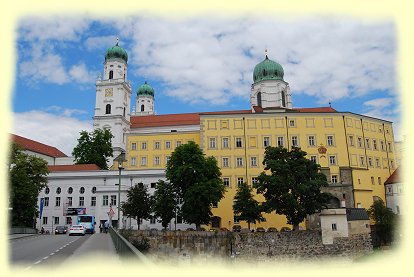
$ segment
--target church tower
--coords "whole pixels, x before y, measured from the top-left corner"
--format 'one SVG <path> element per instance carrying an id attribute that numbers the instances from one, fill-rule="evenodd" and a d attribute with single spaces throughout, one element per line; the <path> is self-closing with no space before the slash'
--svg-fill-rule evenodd
<path id="1" fill-rule="evenodd" d="M 106 51 L 104 65 L 104 71 L 103 78 L 99 77 L 96 83 L 96 101 L 93 122 L 94 129 L 109 129 L 113 135 L 112 141 L 113 153 L 113 157 L 117 157 L 122 151 L 126 152 L 126 135 L 130 129 L 130 106 L 132 91 L 130 83 L 127 79 L 128 56 L 126 51 L 119 46 L 117 41 L 115 46 L 111 47 Z"/>
<path id="2" fill-rule="evenodd" d="M 254 83 L 252 84 L 250 98 L 251 108 L 253 112 L 255 111 L 254 107 L 256 106 L 265 110 L 280 109 L 292 109 L 292 102 L 289 84 L 283 80 L 284 72 L 282 66 L 278 63 L 269 59 L 266 53 L 266 56 L 264 60 L 255 66 L 253 74 L 253 79 Z"/>
<path id="3" fill-rule="evenodd" d="M 145 80 L 145 83 L 139 87 L 137 91 L 136 104 L 136 111 L 135 115 L 141 116 L 144 115 L 154 115 L 154 90 Z"/>

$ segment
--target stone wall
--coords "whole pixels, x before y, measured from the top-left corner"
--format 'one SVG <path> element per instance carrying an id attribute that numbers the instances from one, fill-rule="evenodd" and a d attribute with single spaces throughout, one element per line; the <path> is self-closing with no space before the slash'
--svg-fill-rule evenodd
<path id="1" fill-rule="evenodd" d="M 132 236 L 144 236 L 149 239 L 150 247 L 149 256 L 156 260 L 161 260 L 174 259 L 180 257 L 197 258 L 208 259 L 213 258 L 225 260 L 230 258 L 232 252 L 237 260 L 243 261 L 310 260 L 314 260 L 337 257 L 350 260 L 366 254 L 372 252 L 372 247 L 370 234 L 357 234 L 351 235 L 347 238 L 334 238 L 333 244 L 325 245 L 322 242 L 322 237 L 320 231 L 311 231 L 311 230 L 292 232 L 252 233 L 216 232 L 178 231 L 133 231 Z"/>

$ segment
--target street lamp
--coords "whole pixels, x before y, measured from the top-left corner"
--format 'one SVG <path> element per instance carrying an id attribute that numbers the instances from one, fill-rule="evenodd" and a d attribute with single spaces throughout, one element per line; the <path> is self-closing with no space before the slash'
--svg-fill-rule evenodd
<path id="1" fill-rule="evenodd" d="M 121 181 L 121 171 L 124 169 L 122 165 L 125 160 L 125 152 L 121 152 L 121 153 L 116 159 L 118 162 L 119 178 L 118 191 L 118 195 L 117 212 L 117 216 L 118 214 L 117 221 L 117 229 L 120 229 L 120 203 L 121 203 L 120 199 Z"/>

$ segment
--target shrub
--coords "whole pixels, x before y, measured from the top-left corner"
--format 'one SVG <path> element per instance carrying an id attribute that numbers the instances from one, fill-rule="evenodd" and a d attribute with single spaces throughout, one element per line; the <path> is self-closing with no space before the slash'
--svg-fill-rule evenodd
<path id="1" fill-rule="evenodd" d="M 147 253 L 149 251 L 150 247 L 149 239 L 143 236 L 138 236 L 140 237 L 135 237 L 130 240 L 131 244 L 141 252 L 143 253 Z"/>

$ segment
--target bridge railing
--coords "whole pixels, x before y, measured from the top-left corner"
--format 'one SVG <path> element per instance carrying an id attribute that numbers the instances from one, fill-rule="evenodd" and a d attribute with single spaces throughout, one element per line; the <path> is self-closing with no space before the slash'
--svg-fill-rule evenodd
<path id="1" fill-rule="evenodd" d="M 9 228 L 9 234 L 36 234 L 37 232 L 37 230 L 32 228 L 24 227 L 13 227 Z"/>
<path id="2" fill-rule="evenodd" d="M 121 256 L 133 259 L 136 259 L 141 262 L 147 265 L 152 265 L 151 261 L 135 247 L 126 239 L 115 229 L 112 227 L 110 227 L 109 230 L 111 237 L 118 254 Z"/>

